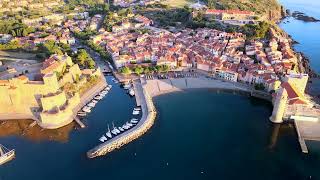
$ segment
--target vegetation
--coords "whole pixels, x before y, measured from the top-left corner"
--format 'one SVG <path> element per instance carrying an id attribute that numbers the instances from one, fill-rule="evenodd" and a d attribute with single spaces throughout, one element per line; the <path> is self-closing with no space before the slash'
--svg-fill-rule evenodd
<path id="1" fill-rule="evenodd" d="M 252 11 L 258 14 L 266 15 L 271 11 L 276 11 L 280 12 L 281 8 L 281 7 L 277 1 L 277 0 L 229 0 L 205 0 L 205 2 L 207 2 L 209 8 L 218 9 L 234 9 L 243 10 Z"/>
<path id="2" fill-rule="evenodd" d="M 248 24 L 240 28 L 240 32 L 244 33 L 250 39 L 255 39 L 266 38 L 268 34 L 270 28 L 270 24 L 266 22 L 260 22 L 259 24 L 255 25 L 250 25 Z"/>
<path id="3" fill-rule="evenodd" d="M 91 69 L 95 68 L 95 63 L 93 59 L 91 57 L 87 52 L 86 50 L 82 49 L 80 49 L 77 54 L 75 58 L 74 59 L 75 63 L 76 63 L 81 66 L 84 67 L 89 67 L 87 68 Z"/>
<path id="4" fill-rule="evenodd" d="M 163 6 L 166 8 L 146 9 L 140 9 L 138 12 L 148 17 L 153 20 L 156 24 L 163 27 L 174 26 L 187 23 L 189 20 L 190 14 L 192 10 L 190 9 L 186 6 L 183 8 L 168 8 L 167 6 Z M 153 6 L 158 6 L 158 4 L 154 4 Z"/>
<path id="5" fill-rule="evenodd" d="M 132 73 L 131 69 L 129 67 L 125 66 L 126 67 L 122 67 L 119 71 L 121 71 L 119 72 L 125 75 L 128 75 Z"/>
<path id="6" fill-rule="evenodd" d="M 94 50 L 100 54 L 101 58 L 103 58 L 103 60 L 110 62 L 112 62 L 112 58 L 111 54 L 104 50 L 105 49 L 100 46 L 96 44 L 95 44 L 91 41 L 86 41 L 86 43 L 90 48 Z"/>
<path id="7" fill-rule="evenodd" d="M 119 10 L 114 12 L 110 11 L 107 14 L 104 20 L 103 25 L 106 30 L 110 32 L 112 31 L 112 27 L 115 25 L 119 25 L 120 24 L 124 21 L 129 19 L 128 16 L 129 14 L 133 14 L 133 12 L 132 8 L 123 8 Z"/>
<path id="8" fill-rule="evenodd" d="M 74 32 L 75 37 L 76 37 L 82 40 L 89 40 L 90 36 L 96 35 L 97 33 L 96 31 L 92 31 L 92 30 L 87 29 L 83 31 L 80 31 Z"/>
<path id="9" fill-rule="evenodd" d="M 138 75 L 143 74 L 148 74 L 157 72 L 158 73 L 165 73 L 169 71 L 170 69 L 171 68 L 167 65 L 160 65 L 154 66 L 144 67 L 140 65 L 138 65 L 131 69 L 130 68 L 126 66 L 121 68 L 119 71 L 121 73 L 125 75 L 128 75 L 132 73 L 133 72 Z"/>
<path id="10" fill-rule="evenodd" d="M 32 27 L 29 27 L 24 24 L 19 22 L 16 20 L 3 20 L 1 21 L 0 22 L 0 34 L 10 34 L 14 37 L 22 37 L 26 36 L 31 33 L 35 31 L 36 30 Z"/>
<path id="11" fill-rule="evenodd" d="M 21 49 L 22 47 L 19 43 L 18 41 L 14 40 L 10 41 L 9 43 L 5 44 L 0 44 L 0 50 L 12 50 Z"/>

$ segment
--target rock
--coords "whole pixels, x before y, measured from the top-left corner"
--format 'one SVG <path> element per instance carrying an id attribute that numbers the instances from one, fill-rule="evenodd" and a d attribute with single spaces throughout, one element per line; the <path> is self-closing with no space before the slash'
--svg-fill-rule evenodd
<path id="1" fill-rule="evenodd" d="M 295 11 L 292 13 L 292 17 L 296 18 L 294 19 L 300 20 L 306 22 L 319 22 L 320 20 L 310 16 L 308 16 L 303 13 L 298 11 Z"/>

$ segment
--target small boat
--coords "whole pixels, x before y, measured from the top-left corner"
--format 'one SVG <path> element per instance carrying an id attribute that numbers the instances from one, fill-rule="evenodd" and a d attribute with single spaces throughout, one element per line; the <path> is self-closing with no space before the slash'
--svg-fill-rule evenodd
<path id="1" fill-rule="evenodd" d="M 126 90 L 131 88 L 131 84 L 126 84 L 122 87 L 125 89 L 126 89 Z"/>
<path id="2" fill-rule="evenodd" d="M 118 127 L 118 128 L 122 133 L 124 130 L 122 127 Z"/>
<path id="3" fill-rule="evenodd" d="M 135 107 L 134 110 L 137 111 L 141 111 L 141 108 L 139 107 Z"/>
<path id="4" fill-rule="evenodd" d="M 112 122 L 113 126 L 113 129 L 111 131 L 112 134 L 116 135 L 120 133 L 120 132 L 115 126 L 114 128 L 114 124 Z"/>
<path id="5" fill-rule="evenodd" d="M 130 120 L 130 124 L 131 123 L 135 124 L 138 123 L 138 120 L 134 118 Z"/>
<path id="6" fill-rule="evenodd" d="M 102 142 L 103 142 L 107 141 L 107 137 L 105 137 L 104 135 L 98 139 Z"/>
<path id="7" fill-rule="evenodd" d="M 132 87 L 128 92 L 130 96 L 135 96 L 135 93 Z"/>
<path id="8" fill-rule="evenodd" d="M 82 117 L 86 116 L 86 113 L 77 113 L 78 116 Z"/>
<path id="9" fill-rule="evenodd" d="M 112 138 L 112 135 L 109 128 L 109 124 L 108 127 L 108 131 L 106 132 L 106 136 L 110 138 Z"/>
<path id="10" fill-rule="evenodd" d="M 129 126 L 125 124 L 125 125 L 122 126 L 122 128 L 126 130 L 130 128 Z"/>
<path id="11" fill-rule="evenodd" d="M 108 88 L 111 89 L 112 87 L 112 85 L 108 85 Z"/>
<path id="12" fill-rule="evenodd" d="M 87 106 L 84 106 L 82 109 L 84 112 L 89 113 L 91 112 L 91 108 Z"/>
<path id="13" fill-rule="evenodd" d="M 135 115 L 139 115 L 140 113 L 140 111 L 133 110 L 132 114 Z"/>
<path id="14" fill-rule="evenodd" d="M 93 107 L 91 108 L 95 107 L 96 104 L 92 102 L 86 105 L 89 107 Z"/>
<path id="15" fill-rule="evenodd" d="M 126 125 L 130 127 L 134 126 L 133 125 L 133 124 L 127 122 Z"/>
<path id="16" fill-rule="evenodd" d="M 101 100 L 103 97 L 99 95 L 98 95 L 93 98 L 96 100 Z"/>
<path id="17" fill-rule="evenodd" d="M 0 143 L 0 165 L 1 165 L 7 162 L 12 160 L 15 156 L 15 151 L 14 149 L 10 150 L 2 145 Z"/>
<path id="18" fill-rule="evenodd" d="M 90 102 L 97 103 L 98 101 L 94 99 Z"/>

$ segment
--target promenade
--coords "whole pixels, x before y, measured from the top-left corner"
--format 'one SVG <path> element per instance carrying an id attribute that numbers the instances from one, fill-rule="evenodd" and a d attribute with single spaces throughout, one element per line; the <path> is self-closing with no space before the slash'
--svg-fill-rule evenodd
<path id="1" fill-rule="evenodd" d="M 137 103 L 141 106 L 142 114 L 142 116 L 140 120 L 137 125 L 121 134 L 95 147 L 87 152 L 87 157 L 90 158 L 95 158 L 95 157 L 104 155 L 127 144 L 136 139 L 142 135 L 147 132 L 147 130 L 151 128 L 153 124 L 156 117 L 156 112 L 151 98 L 148 93 L 145 89 L 145 83 L 140 83 L 139 80 L 135 80 L 134 83 L 135 95 Z"/>

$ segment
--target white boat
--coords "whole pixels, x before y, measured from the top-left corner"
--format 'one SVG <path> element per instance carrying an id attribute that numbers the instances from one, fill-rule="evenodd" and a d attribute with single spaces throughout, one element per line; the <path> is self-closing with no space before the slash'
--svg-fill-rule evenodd
<path id="1" fill-rule="evenodd" d="M 130 128 L 129 126 L 125 124 L 125 125 L 122 126 L 122 128 L 126 130 Z"/>
<path id="2" fill-rule="evenodd" d="M 108 88 L 111 89 L 112 87 L 112 85 L 108 85 Z"/>
<path id="3" fill-rule="evenodd" d="M 7 162 L 12 160 L 15 156 L 15 151 L 14 149 L 10 150 L 2 145 L 0 143 L 0 165 L 1 165 Z"/>
<path id="4" fill-rule="evenodd" d="M 134 118 L 129 121 L 134 124 L 138 123 L 138 120 Z"/>
<path id="5" fill-rule="evenodd" d="M 124 130 L 122 127 L 118 127 L 118 128 L 122 133 Z"/>
<path id="6" fill-rule="evenodd" d="M 103 97 L 99 95 L 98 95 L 94 97 L 94 99 L 99 100 L 101 100 Z"/>
<path id="7" fill-rule="evenodd" d="M 130 127 L 134 126 L 133 125 L 133 124 L 126 122 L 126 125 Z"/>
<path id="8" fill-rule="evenodd" d="M 112 138 L 112 135 L 109 128 L 109 124 L 108 127 L 108 131 L 106 132 L 106 136 L 110 138 Z"/>
<path id="9" fill-rule="evenodd" d="M 84 106 L 82 109 L 84 112 L 89 113 L 91 112 L 91 108 L 87 106 Z"/>
<path id="10" fill-rule="evenodd" d="M 105 137 L 104 135 L 98 139 L 102 142 L 103 142 L 107 141 L 107 137 Z"/>
<path id="11" fill-rule="evenodd" d="M 126 89 L 126 90 L 131 88 L 131 85 L 130 84 L 126 84 L 122 87 L 125 89 Z"/>
<path id="12" fill-rule="evenodd" d="M 89 107 L 93 107 L 91 108 L 95 107 L 96 104 L 92 102 L 86 105 Z"/>
<path id="13" fill-rule="evenodd" d="M 86 113 L 77 113 L 78 116 L 82 117 L 86 116 Z"/>
<path id="14" fill-rule="evenodd" d="M 90 102 L 97 103 L 98 101 L 94 99 Z"/>
<path id="15" fill-rule="evenodd" d="M 112 134 L 116 135 L 120 133 L 120 131 L 116 128 L 115 128 L 113 123 L 112 122 L 113 126 L 113 129 L 111 131 Z"/>
<path id="16" fill-rule="evenodd" d="M 141 108 L 139 107 L 135 107 L 134 110 L 137 111 L 141 111 Z"/>
<path id="17" fill-rule="evenodd" d="M 130 96 L 135 96 L 135 92 L 134 92 L 133 88 L 131 88 L 128 93 L 129 93 Z"/>
<path id="18" fill-rule="evenodd" d="M 135 115 L 139 115 L 140 113 L 140 111 L 133 110 L 132 114 Z"/>

